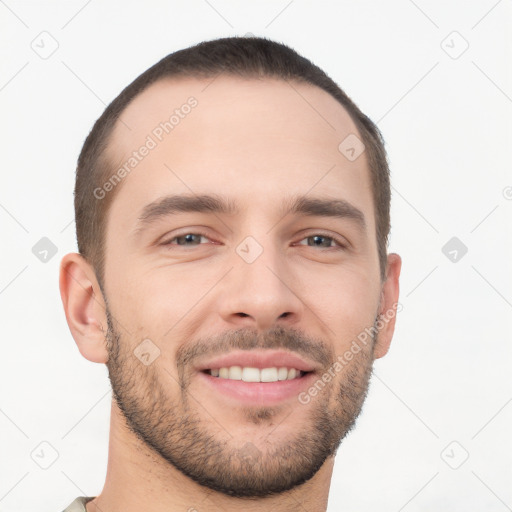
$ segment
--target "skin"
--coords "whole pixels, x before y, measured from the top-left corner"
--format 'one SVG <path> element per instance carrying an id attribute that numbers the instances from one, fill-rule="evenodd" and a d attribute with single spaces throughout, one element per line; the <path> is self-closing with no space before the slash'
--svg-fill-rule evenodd
<path id="1" fill-rule="evenodd" d="M 387 354 L 394 330 L 395 316 L 386 321 L 372 342 L 367 344 L 306 405 L 294 398 L 272 406 L 243 403 L 213 391 L 200 380 L 194 366 L 215 354 L 236 348 L 283 348 L 300 354 L 318 364 L 320 377 L 351 345 L 355 338 L 398 303 L 401 260 L 397 254 L 388 254 L 387 280 L 380 281 L 372 194 L 365 152 L 352 163 L 337 150 L 342 139 L 358 131 L 342 105 L 318 87 L 275 80 L 251 80 L 222 76 L 212 80 L 184 79 L 159 81 L 136 98 L 122 114 L 124 124 L 117 124 L 109 149 L 112 161 L 123 162 L 172 111 L 194 96 L 199 104 L 121 181 L 107 218 L 105 282 L 101 290 L 92 267 L 77 252 L 66 255 L 61 262 L 60 289 L 67 321 L 81 354 L 90 361 L 107 364 L 113 391 L 107 476 L 102 493 L 87 505 L 87 512 L 184 511 L 296 511 L 300 505 L 311 512 L 326 510 L 336 450 L 362 408 L 374 360 Z M 182 213 L 160 219 L 135 236 L 134 232 L 142 207 L 167 194 L 224 194 L 241 205 L 240 214 Z M 282 215 L 280 211 L 285 199 L 294 194 L 346 200 L 365 213 L 366 232 L 350 219 Z M 235 249 L 250 235 L 264 250 L 250 265 Z M 145 338 L 161 351 L 150 365 L 143 364 L 133 352 Z M 206 234 L 178 246 L 176 236 L 199 231 Z M 344 249 L 328 238 L 315 245 L 310 240 L 316 235 L 342 238 Z"/>

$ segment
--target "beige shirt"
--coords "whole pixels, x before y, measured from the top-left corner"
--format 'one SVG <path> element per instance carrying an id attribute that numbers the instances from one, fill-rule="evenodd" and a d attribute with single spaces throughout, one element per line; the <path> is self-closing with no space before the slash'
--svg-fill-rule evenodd
<path id="1" fill-rule="evenodd" d="M 96 497 L 86 497 L 80 496 L 82 497 L 78 497 L 66 508 L 65 508 L 63 512 L 87 512 L 85 506 L 85 504 L 94 499 Z"/>

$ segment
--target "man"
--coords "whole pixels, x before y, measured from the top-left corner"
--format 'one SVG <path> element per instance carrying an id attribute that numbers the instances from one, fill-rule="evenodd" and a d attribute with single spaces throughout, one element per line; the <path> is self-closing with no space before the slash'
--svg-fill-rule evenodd
<path id="1" fill-rule="evenodd" d="M 113 391 L 108 467 L 105 485 L 98 497 L 78 497 L 66 510 L 94 512 L 255 511 L 326 511 L 334 458 L 341 441 L 353 427 L 365 399 L 374 359 L 385 356 L 392 338 L 398 301 L 401 258 L 387 252 L 390 192 L 389 173 L 380 132 L 323 71 L 288 47 L 267 39 L 231 37 L 207 42 L 170 54 L 141 75 L 111 103 L 93 127 L 79 157 L 74 195 L 79 253 L 66 254 L 61 263 L 60 288 L 67 321 L 81 354 L 90 361 L 107 364 Z"/>

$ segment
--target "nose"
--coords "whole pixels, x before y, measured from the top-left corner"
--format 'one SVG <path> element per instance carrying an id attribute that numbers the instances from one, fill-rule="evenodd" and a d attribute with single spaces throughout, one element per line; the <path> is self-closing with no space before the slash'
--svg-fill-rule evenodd
<path id="1" fill-rule="evenodd" d="M 278 325 L 292 326 L 300 322 L 303 316 L 305 306 L 297 289 L 299 282 L 283 256 L 267 247 L 259 257 L 250 264 L 235 254 L 234 267 L 227 275 L 223 282 L 219 297 L 219 312 L 224 322 L 229 324 L 236 329 L 245 327 L 264 331 Z"/>

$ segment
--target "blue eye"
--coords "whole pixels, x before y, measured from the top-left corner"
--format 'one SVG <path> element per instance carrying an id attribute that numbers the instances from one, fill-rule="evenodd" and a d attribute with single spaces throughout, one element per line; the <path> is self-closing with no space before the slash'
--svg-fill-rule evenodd
<path id="1" fill-rule="evenodd" d="M 200 239 L 203 238 L 208 238 L 201 233 L 190 233 L 186 233 L 182 235 L 179 235 L 173 238 L 162 244 L 163 245 L 172 245 L 189 246 L 193 246 L 200 245 Z M 199 243 L 197 244 L 190 244 L 186 242 L 193 242 L 194 238 L 192 237 L 196 237 L 196 239 Z M 173 243 L 176 239 L 177 243 Z"/>
<path id="2" fill-rule="evenodd" d="M 331 244 L 331 241 L 338 245 L 339 248 L 344 248 L 345 246 L 339 241 L 336 238 L 327 236 L 322 234 L 315 234 L 304 238 L 303 240 L 308 240 L 307 245 L 314 247 L 335 248 Z M 322 239 L 328 241 L 327 244 L 322 244 Z M 308 242 L 313 239 L 312 243 Z M 303 243 L 298 245 L 304 245 Z"/>
<path id="3" fill-rule="evenodd" d="M 307 240 L 307 244 L 299 243 L 296 245 L 306 245 L 310 247 L 316 247 L 328 249 L 345 249 L 346 245 L 338 238 L 328 236 L 323 234 L 317 233 L 303 238 L 300 242 Z M 208 240 L 210 240 L 206 234 L 198 232 L 189 232 L 174 237 L 165 242 L 161 245 L 168 246 L 195 247 L 203 244 L 201 242 L 201 238 Z"/>

